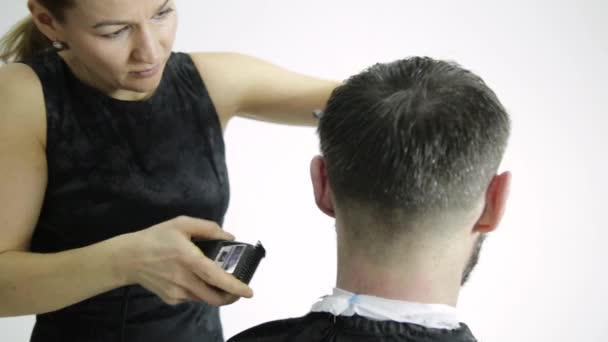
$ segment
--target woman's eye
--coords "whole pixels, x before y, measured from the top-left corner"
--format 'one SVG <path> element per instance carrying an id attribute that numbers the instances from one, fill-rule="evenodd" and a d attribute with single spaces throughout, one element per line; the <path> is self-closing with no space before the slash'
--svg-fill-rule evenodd
<path id="1" fill-rule="evenodd" d="M 168 8 L 158 13 L 154 18 L 157 19 L 162 19 L 166 17 L 171 13 L 173 12 L 173 10 L 172 8 Z"/>
<path id="2" fill-rule="evenodd" d="M 129 27 L 125 27 L 121 29 L 112 33 L 103 35 L 103 37 L 110 39 L 114 39 L 120 37 L 120 36 L 128 31 Z"/>

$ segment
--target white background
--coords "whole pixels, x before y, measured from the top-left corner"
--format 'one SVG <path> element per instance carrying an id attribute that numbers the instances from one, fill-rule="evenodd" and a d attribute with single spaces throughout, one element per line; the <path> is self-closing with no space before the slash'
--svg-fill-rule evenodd
<path id="1" fill-rule="evenodd" d="M 486 243 L 480 263 L 469 285 L 463 291 L 459 305 L 463 318 L 481 341 L 608 341 L 608 280 L 606 264 L 608 257 L 608 234 L 601 221 L 605 217 L 607 121 L 608 2 L 603 0 L 475 1 L 333 0 L 283 1 L 241 0 L 201 1 L 178 1 L 181 15 L 176 51 L 235 51 L 254 55 L 306 74 L 341 80 L 375 62 L 416 55 L 455 60 L 483 77 L 510 111 L 513 122 L 513 134 L 503 167 L 513 171 L 513 187 L 507 214 L 499 230 Z M 256 297 L 223 309 L 226 337 L 259 322 L 304 314 L 318 297 L 329 292 L 334 284 L 335 267 L 333 222 L 318 211 L 313 202 L 308 174 L 308 161 L 319 149 L 314 129 L 288 127 L 235 119 L 226 131 L 227 155 L 232 185 L 232 202 L 224 227 L 246 241 L 263 241 L 269 253 L 252 282 Z M 26 341 L 33 323 L 33 317 L 0 319 L 0 341 Z M 4 1 L 0 13 L 1 32 L 26 13 L 24 1 Z"/>

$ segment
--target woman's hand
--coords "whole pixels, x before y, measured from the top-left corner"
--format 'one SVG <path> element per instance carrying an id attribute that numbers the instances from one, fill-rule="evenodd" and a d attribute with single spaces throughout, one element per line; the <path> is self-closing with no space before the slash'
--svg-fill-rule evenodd
<path id="1" fill-rule="evenodd" d="M 191 242 L 191 238 L 233 240 L 234 236 L 222 230 L 215 222 L 187 217 L 179 217 L 141 231 L 121 236 L 121 264 L 117 267 L 124 276 L 127 283 L 137 283 L 159 296 L 162 300 L 171 305 L 175 305 L 189 300 L 203 301 L 215 306 L 230 304 L 242 297 L 252 297 L 252 290 L 246 285 L 224 270 L 202 253 L 198 247 Z"/>

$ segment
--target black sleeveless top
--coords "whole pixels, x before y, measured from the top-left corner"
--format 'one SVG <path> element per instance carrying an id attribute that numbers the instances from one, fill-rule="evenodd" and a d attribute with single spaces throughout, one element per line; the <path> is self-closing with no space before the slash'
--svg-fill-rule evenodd
<path id="1" fill-rule="evenodd" d="M 48 183 L 39 221 L 32 238 L 31 252 L 48 253 L 83 247 L 122 234 L 137 231 L 181 215 L 196 217 L 222 223 L 229 201 L 229 186 L 225 161 L 223 134 L 217 114 L 203 82 L 189 55 L 174 52 L 168 61 L 160 84 L 152 97 L 144 101 L 123 101 L 112 98 L 78 80 L 57 52 L 46 52 L 23 62 L 32 68 L 41 80 L 47 111 L 47 143 Z M 31 342 L 154 341 L 191 342 L 196 341 L 223 341 L 218 309 L 203 303 L 190 302 L 174 306 L 168 305 L 143 287 L 134 285 L 116 289 L 54 312 L 37 315 Z"/>

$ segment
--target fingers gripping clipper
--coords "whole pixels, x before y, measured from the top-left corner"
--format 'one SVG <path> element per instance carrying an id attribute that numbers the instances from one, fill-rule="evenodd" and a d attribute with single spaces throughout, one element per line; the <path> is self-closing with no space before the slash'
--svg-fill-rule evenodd
<path id="1" fill-rule="evenodd" d="M 262 258 L 264 258 L 266 253 L 265 249 L 259 241 L 256 246 L 240 242 L 220 240 L 210 240 L 194 239 L 192 242 L 210 259 L 214 260 L 218 265 L 244 283 L 249 284 Z"/>

